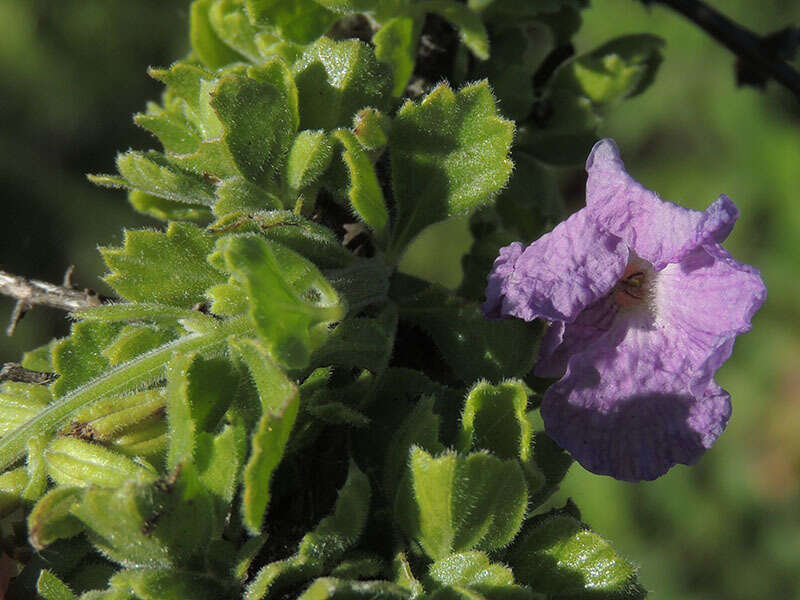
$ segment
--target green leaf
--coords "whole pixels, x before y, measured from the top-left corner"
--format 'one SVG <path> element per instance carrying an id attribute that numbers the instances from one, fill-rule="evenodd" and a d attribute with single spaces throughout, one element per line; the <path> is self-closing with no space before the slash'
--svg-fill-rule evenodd
<path id="1" fill-rule="evenodd" d="M 400 320 L 408 321 L 420 327 L 431 336 L 456 377 L 465 382 L 470 382 L 483 378 L 496 382 L 508 377 L 522 377 L 531 369 L 541 330 L 537 325 L 516 320 L 490 321 L 484 317 L 478 305 L 447 294 L 435 286 L 399 301 Z"/>
<path id="2" fill-rule="evenodd" d="M 392 565 L 395 583 L 406 589 L 411 593 L 410 597 L 413 599 L 418 598 L 424 594 L 424 588 L 414 575 L 405 554 L 399 552 L 395 557 Z"/>
<path id="3" fill-rule="evenodd" d="M 37 593 L 45 600 L 77 600 L 77 596 L 72 592 L 68 586 L 52 573 L 46 570 L 42 570 L 37 581 Z"/>
<path id="4" fill-rule="evenodd" d="M 177 99 L 162 107 L 154 102 L 148 102 L 146 113 L 139 113 L 134 116 L 134 123 L 154 134 L 160 141 L 165 151 L 180 154 L 190 153 L 196 150 L 202 139 L 202 135 L 194 121 L 186 113 L 184 109 L 185 103 Z"/>
<path id="5" fill-rule="evenodd" d="M 429 0 L 420 4 L 420 8 L 428 12 L 436 13 L 448 21 L 459 30 L 459 35 L 462 42 L 479 60 L 485 60 L 489 58 L 489 36 L 479 15 L 468 6 L 452 0 Z"/>
<path id="6" fill-rule="evenodd" d="M 420 544 L 428 556 L 436 561 L 450 554 L 477 548 L 488 550 L 499 548 L 509 543 L 519 531 L 526 510 L 528 497 L 524 475 L 517 460 L 503 461 L 486 453 L 474 453 L 464 456 L 448 453 L 436 458 L 416 446 L 411 452 L 407 484 L 399 490 L 395 506 L 395 516 L 406 533 Z"/>
<path id="7" fill-rule="evenodd" d="M 214 431 L 220 420 L 231 402 L 232 392 L 238 385 L 238 378 L 232 371 L 230 362 L 223 359 L 205 359 L 196 355 L 177 355 L 172 361 L 167 372 L 167 415 L 170 432 L 170 438 L 167 456 L 167 468 L 172 471 L 185 461 L 191 461 L 197 444 L 197 436 L 204 431 Z"/>
<path id="8" fill-rule="evenodd" d="M 58 540 L 72 537 L 80 533 L 83 529 L 82 524 L 70 512 L 71 507 L 82 499 L 85 489 L 78 487 L 59 486 L 52 489 L 35 504 L 27 519 L 29 541 L 36 550 L 41 550 Z"/>
<path id="9" fill-rule="evenodd" d="M 243 339 L 230 342 L 232 347 L 242 358 L 247 365 L 257 388 L 262 405 L 262 415 L 252 438 L 252 449 L 244 471 L 242 505 L 242 514 L 245 525 L 252 534 L 258 534 L 270 500 L 270 480 L 273 472 L 281 460 L 299 408 L 299 396 L 297 388 L 273 361 L 264 346 L 255 340 Z"/>
<path id="10" fill-rule="evenodd" d="M 118 396 L 113 396 L 90 404 L 74 414 L 69 430 L 73 433 L 88 439 L 107 441 L 112 439 L 121 432 L 153 416 L 160 416 L 163 412 L 165 401 L 163 390 L 159 389 L 151 389 Z"/>
<path id="11" fill-rule="evenodd" d="M 376 59 L 391 66 L 393 74 L 392 96 L 401 97 L 413 73 L 422 25 L 421 18 L 409 15 L 401 15 L 387 21 L 373 37 Z"/>
<path id="12" fill-rule="evenodd" d="M 545 480 L 543 485 L 531 495 L 530 506 L 534 508 L 542 503 L 554 493 L 565 476 L 573 461 L 570 455 L 562 449 L 543 431 L 538 431 L 534 434 L 533 451 L 534 461 L 539 471 L 543 475 Z"/>
<path id="13" fill-rule="evenodd" d="M 197 65 L 178 60 L 168 69 L 160 69 L 150 68 L 147 73 L 155 79 L 165 84 L 169 93 L 176 99 L 182 100 L 188 109 L 187 117 L 199 127 L 201 137 L 208 138 L 219 134 L 219 125 L 208 105 L 209 101 L 209 92 L 213 83 L 214 76 L 208 71 Z M 212 117 L 209 123 L 204 119 L 203 116 Z M 209 125 L 213 126 L 210 130 Z"/>
<path id="14" fill-rule="evenodd" d="M 171 570 L 167 569 L 131 569 L 118 572 L 111 578 L 110 583 L 113 587 L 120 589 L 129 589 L 139 600 L 216 600 L 229 597 L 230 590 L 225 589 L 218 580 L 204 573 Z"/>
<path id="15" fill-rule="evenodd" d="M 100 248 L 101 253 L 111 272 L 104 280 L 125 299 L 135 302 L 157 303 L 189 308 L 203 300 L 205 291 L 213 285 L 224 281 L 224 277 L 206 262 L 206 257 L 214 247 L 214 238 L 195 226 L 183 223 L 171 223 L 165 233 L 142 230 L 138 231 L 126 230 L 124 246 L 120 248 Z"/>
<path id="16" fill-rule="evenodd" d="M 384 488 L 389 499 L 394 499 L 398 484 L 405 474 L 411 449 L 416 446 L 432 454 L 438 454 L 444 451 L 444 447 L 439 441 L 439 416 L 434 413 L 434 397 L 423 397 L 418 401 L 409 415 L 395 430 L 385 456 L 384 465 Z"/>
<path id="17" fill-rule="evenodd" d="M 646 593 L 636 580 L 636 568 L 618 555 L 608 543 L 578 520 L 562 511 L 554 511 L 545 515 L 537 517 L 526 525 L 524 534 L 514 543 L 507 557 L 517 579 L 554 599 L 643 599 Z"/>
<path id="18" fill-rule="evenodd" d="M 360 537 L 368 519 L 371 496 L 370 482 L 366 476 L 351 460 L 346 481 L 340 490 L 332 514 L 322 519 L 314 530 L 304 536 L 299 546 L 297 555 L 310 562 L 322 565 L 331 565 L 340 559 L 347 550 L 354 546 Z"/>
<path id="19" fill-rule="evenodd" d="M 389 600 L 408 600 L 411 596 L 407 590 L 389 581 L 356 581 L 340 579 L 332 577 L 324 577 L 316 580 L 297 600 L 371 600 L 377 598 Z"/>
<path id="20" fill-rule="evenodd" d="M 27 469 L 23 468 L 12 469 L 0 474 L 0 516 L 5 516 L 11 513 L 24 503 L 23 494 L 28 484 L 29 480 Z"/>
<path id="21" fill-rule="evenodd" d="M 320 268 L 329 268 L 344 267 L 354 262 L 355 258 L 352 253 L 342 246 L 341 242 L 329 228 L 311 221 L 291 212 L 280 210 L 278 211 L 260 211 L 256 213 L 239 213 L 227 215 L 219 220 L 212 226 L 212 230 L 219 232 L 247 232 L 258 233 L 268 239 L 279 243 L 312 261 Z"/>
<path id="22" fill-rule="evenodd" d="M 256 211 L 263 211 L 283 208 L 279 197 L 240 176 L 234 176 L 222 180 L 217 186 L 217 201 L 214 207 L 214 214 L 221 218 L 230 214 L 238 214 L 243 211 L 248 213 Z"/>
<path id="23" fill-rule="evenodd" d="M 61 396 L 87 382 L 102 373 L 109 368 L 110 364 L 107 358 L 100 351 L 112 343 L 122 328 L 121 324 L 104 322 L 81 322 L 73 324 L 71 335 L 58 343 L 53 350 L 53 366 L 59 377 L 52 386 L 54 396 Z"/>
<path id="24" fill-rule="evenodd" d="M 337 18 L 336 14 L 324 8 L 312 0 L 294 0 L 290 3 L 283 0 L 246 0 L 247 13 L 255 25 L 275 27 L 284 39 L 301 44 L 307 44 L 320 37 Z"/>
<path id="25" fill-rule="evenodd" d="M 215 70 L 231 63 L 240 61 L 243 57 L 220 39 L 216 33 L 210 19 L 209 12 L 215 0 L 194 0 L 191 5 L 190 16 L 190 39 L 193 51 L 207 68 Z"/>
<path id="26" fill-rule="evenodd" d="M 237 0 L 216 0 L 211 6 L 208 15 L 211 26 L 218 37 L 231 48 L 255 64 L 261 62 L 262 57 L 255 39 L 260 30 L 252 25 L 244 11 L 242 3 Z"/>
<path id="27" fill-rule="evenodd" d="M 502 586 L 514 583 L 513 572 L 507 567 L 490 561 L 488 556 L 481 552 L 467 552 L 459 554 L 453 554 L 436 561 L 429 566 L 428 576 L 438 586 L 460 585 L 471 586 L 477 584 L 484 584 Z"/>
<path id="28" fill-rule="evenodd" d="M 229 270 L 247 292 L 250 304 L 249 314 L 258 334 L 275 360 L 289 368 L 302 368 L 308 364 L 312 350 L 323 342 L 327 335 L 328 323 L 342 318 L 346 311 L 334 290 L 312 263 L 290 250 L 253 235 L 221 237 L 212 260 Z"/>
<path id="29" fill-rule="evenodd" d="M 37 385 L 7 382 L 0 387 L 0 436 L 6 435 L 27 421 L 48 405 L 50 398 L 46 387 Z M 35 393 L 29 393 L 27 388 L 43 390 L 46 394 L 40 395 Z"/>
<path id="30" fill-rule="evenodd" d="M 313 353 L 310 366 L 315 367 L 333 365 L 366 369 L 375 374 L 381 374 L 387 366 L 392 353 L 397 323 L 397 313 L 395 305 L 389 305 L 378 318 L 353 318 L 345 320 L 335 328 L 325 343 Z"/>
<path id="31" fill-rule="evenodd" d="M 330 10 L 343 14 L 347 14 L 371 12 L 377 9 L 386 0 L 315 0 L 316 3 Z"/>
<path id="32" fill-rule="evenodd" d="M 377 60 L 373 51 L 367 44 L 356 40 L 336 42 L 326 38 L 321 38 L 305 52 L 301 59 L 293 66 L 300 104 L 300 121 L 302 129 L 321 129 L 330 131 L 339 127 L 348 127 L 359 110 L 368 106 L 387 112 L 391 98 L 392 79 L 389 67 Z"/>
<path id="33" fill-rule="evenodd" d="M 164 221 L 198 221 L 203 222 L 211 220 L 212 214 L 208 207 L 169 200 L 155 196 L 136 190 L 129 190 L 128 195 L 128 201 L 136 211 Z"/>
<path id="34" fill-rule="evenodd" d="M 602 106 L 611 105 L 623 99 L 635 96 L 643 92 L 653 80 L 662 59 L 661 50 L 665 43 L 662 38 L 649 34 L 632 34 L 617 38 L 588 53 L 575 58 L 562 66 L 554 77 L 552 84 L 553 89 L 569 89 L 587 97 L 595 105 Z"/>
<path id="35" fill-rule="evenodd" d="M 269 189 L 276 189 L 291 142 L 297 129 L 297 92 L 288 69 L 281 59 L 275 59 L 266 64 L 250 68 L 247 76 L 226 75 L 219 82 L 213 93 L 211 103 L 223 126 L 223 137 L 239 170 L 250 180 Z"/>
<path id="36" fill-rule="evenodd" d="M 482 380 L 470 390 L 466 398 L 459 436 L 458 449 L 464 453 L 474 449 L 485 449 L 501 459 L 517 458 L 524 464 L 530 460 L 532 429 L 526 413 L 528 398 L 524 385 L 518 381 L 507 381 L 494 386 Z"/>
<path id="37" fill-rule="evenodd" d="M 26 468 L 28 476 L 28 480 L 22 495 L 23 498 L 28 501 L 36 501 L 44 494 L 48 484 L 47 469 L 44 453 L 50 441 L 50 435 L 45 433 L 38 436 L 31 437 L 28 441 L 27 447 Z"/>
<path id="38" fill-rule="evenodd" d="M 177 167 L 162 154 L 155 151 L 140 152 L 130 151 L 123 154 L 119 154 L 116 161 L 117 167 L 123 179 L 111 182 L 112 187 L 120 185 L 132 190 L 137 190 L 167 200 L 194 205 L 212 206 L 215 200 L 213 183 L 209 179 Z M 107 180 L 102 177 L 89 176 L 90 181 L 106 186 Z"/>
<path id="39" fill-rule="evenodd" d="M 551 229 L 565 218 L 565 208 L 554 172 L 529 155 L 523 152 L 515 152 L 514 157 L 516 168 L 507 188 L 503 190 L 497 198 L 496 207 L 505 228 L 515 233 L 517 238 L 526 243 L 532 242 Z M 492 261 L 497 255 L 498 247 L 493 254 Z M 483 277 L 485 286 L 486 269 Z"/>
<path id="40" fill-rule="evenodd" d="M 464 87 L 456 94 L 445 84 L 439 85 L 419 105 L 408 100 L 399 111 L 394 121 L 391 134 L 392 180 L 397 208 L 397 223 L 393 236 L 392 247 L 395 258 L 419 232 L 430 224 L 457 214 L 467 214 L 490 201 L 505 184 L 513 168 L 508 156 L 515 124 L 498 116 L 495 101 L 486 81 Z"/>
<path id="41" fill-rule="evenodd" d="M 194 451 L 195 459 L 201 482 L 211 493 L 221 500 L 220 505 L 226 515 L 239 482 L 241 464 L 243 463 L 245 453 L 243 449 L 245 438 L 244 425 L 240 423 L 233 426 L 227 426 L 216 436 L 203 432 L 197 438 L 197 443 Z"/>
<path id="42" fill-rule="evenodd" d="M 345 150 L 341 156 L 349 168 L 350 180 L 349 198 L 351 206 L 355 212 L 375 233 L 378 240 L 384 239 L 388 222 L 388 213 L 379 181 L 372 164 L 368 156 L 355 136 L 349 130 L 339 129 L 332 134 L 343 146 Z"/>
<path id="43" fill-rule="evenodd" d="M 71 437 L 62 437 L 52 441 L 46 450 L 44 456 L 48 474 L 58 485 L 83 486 L 94 486 L 104 488 L 116 488 L 127 480 L 147 481 L 157 478 L 153 468 L 142 464 L 102 446 Z"/>
<path id="44" fill-rule="evenodd" d="M 119 364 L 132 359 L 137 356 L 169 342 L 178 337 L 178 332 L 174 329 L 170 329 L 162 327 L 156 327 L 149 325 L 125 325 L 117 336 L 101 352 L 108 360 L 111 365 Z"/>
<path id="45" fill-rule="evenodd" d="M 376 109 L 370 108 L 364 108 L 354 116 L 352 132 L 363 148 L 369 150 L 372 159 L 375 160 L 388 143 L 391 126 L 391 119 Z"/>
<path id="46" fill-rule="evenodd" d="M 295 198 L 299 192 L 315 183 L 329 166 L 333 155 L 333 148 L 327 135 L 321 130 L 304 130 L 299 133 L 292 144 L 286 164 L 285 181 L 290 199 Z"/>

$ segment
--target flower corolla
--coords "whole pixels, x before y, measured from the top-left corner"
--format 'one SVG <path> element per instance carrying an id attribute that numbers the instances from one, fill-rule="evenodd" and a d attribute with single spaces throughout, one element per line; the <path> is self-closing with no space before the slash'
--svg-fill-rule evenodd
<path id="1" fill-rule="evenodd" d="M 551 322 L 543 339 L 534 374 L 558 379 L 546 392 L 540 409 L 547 433 L 589 471 L 631 481 L 656 479 L 677 463 L 692 464 L 712 445 L 727 425 L 731 412 L 730 395 L 714 381 L 715 372 L 730 356 L 736 335 L 750 330 L 752 318 L 765 299 L 766 289 L 757 269 L 738 262 L 720 245 L 731 231 L 739 210 L 724 194 L 703 212 L 686 209 L 665 201 L 638 183 L 627 173 L 614 140 L 604 139 L 595 144 L 587 160 L 586 206 L 527 247 L 517 241 L 502 249 L 489 275 L 483 312 L 490 318 L 516 317 L 529 321 L 539 317 Z"/>

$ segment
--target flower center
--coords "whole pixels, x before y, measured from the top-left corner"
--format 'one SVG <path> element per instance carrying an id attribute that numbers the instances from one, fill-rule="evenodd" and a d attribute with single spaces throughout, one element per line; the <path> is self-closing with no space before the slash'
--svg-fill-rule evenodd
<path id="1" fill-rule="evenodd" d="M 621 308 L 632 308 L 641 306 L 649 309 L 651 304 L 655 277 L 655 271 L 650 263 L 631 252 L 629 262 L 623 275 L 612 291 L 612 297 Z"/>

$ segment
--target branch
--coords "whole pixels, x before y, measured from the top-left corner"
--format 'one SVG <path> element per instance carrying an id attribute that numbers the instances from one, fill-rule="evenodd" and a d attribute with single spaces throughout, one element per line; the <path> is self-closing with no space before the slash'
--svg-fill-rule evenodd
<path id="1" fill-rule="evenodd" d="M 36 305 L 42 305 L 73 312 L 101 305 L 109 299 L 97 294 L 94 290 L 88 289 L 79 290 L 72 287 L 70 281 L 71 267 L 65 275 L 64 285 L 56 285 L 49 283 L 17 276 L 0 270 L 0 294 L 7 295 L 17 300 L 7 330 L 7 335 L 12 335 L 17 324 L 24 316 L 26 312 Z"/>
<path id="2" fill-rule="evenodd" d="M 699 26 L 716 40 L 735 54 L 747 67 L 761 72 L 768 78 L 772 78 L 792 92 L 800 99 L 800 74 L 783 59 L 770 42 L 770 37 L 762 37 L 736 23 L 700 0 L 641 0 L 646 4 L 658 3 L 664 5 L 681 14 Z"/>
<path id="3" fill-rule="evenodd" d="M 10 362 L 4 364 L 0 370 L 0 382 L 6 381 L 28 383 L 43 385 L 47 385 L 58 379 L 58 374 L 54 373 L 31 370 L 24 367 L 17 363 Z"/>

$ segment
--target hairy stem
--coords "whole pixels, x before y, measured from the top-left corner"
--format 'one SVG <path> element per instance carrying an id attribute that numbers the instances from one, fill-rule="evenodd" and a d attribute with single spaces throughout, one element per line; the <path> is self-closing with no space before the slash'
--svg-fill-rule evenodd
<path id="1" fill-rule="evenodd" d="M 174 354 L 180 352 L 208 352 L 223 348 L 229 336 L 243 334 L 251 329 L 250 321 L 243 317 L 222 322 L 214 329 L 207 332 L 188 335 L 153 350 L 128 362 L 118 365 L 97 378 L 57 399 L 44 410 L 12 432 L 0 439 L 0 471 L 4 470 L 24 456 L 28 440 L 43 433 L 53 433 L 66 424 L 75 412 L 90 403 L 110 395 L 122 393 L 138 386 L 155 381 L 163 377 L 167 365 Z"/>

